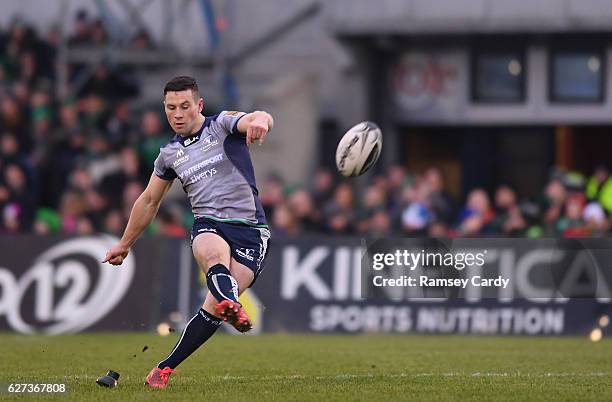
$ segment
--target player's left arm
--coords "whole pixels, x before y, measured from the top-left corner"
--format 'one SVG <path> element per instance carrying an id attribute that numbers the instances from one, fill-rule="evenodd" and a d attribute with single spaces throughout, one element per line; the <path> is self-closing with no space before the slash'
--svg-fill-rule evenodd
<path id="1" fill-rule="evenodd" d="M 238 132 L 241 133 L 246 134 L 246 140 L 247 146 L 256 141 L 262 144 L 266 135 L 272 130 L 274 123 L 273 117 L 268 113 L 264 111 L 254 111 L 254 112 L 244 115 L 238 122 L 236 127 Z"/>

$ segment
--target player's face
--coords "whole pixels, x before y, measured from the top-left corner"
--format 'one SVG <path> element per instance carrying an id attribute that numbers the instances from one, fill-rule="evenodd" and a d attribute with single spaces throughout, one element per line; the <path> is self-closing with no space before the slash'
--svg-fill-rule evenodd
<path id="1" fill-rule="evenodd" d="M 187 135 L 195 133 L 200 127 L 196 127 L 200 121 L 199 117 L 203 107 L 203 98 L 195 99 L 193 92 L 189 90 L 175 92 L 171 91 L 166 93 L 164 102 L 166 115 L 169 123 L 174 131 L 180 135 Z"/>

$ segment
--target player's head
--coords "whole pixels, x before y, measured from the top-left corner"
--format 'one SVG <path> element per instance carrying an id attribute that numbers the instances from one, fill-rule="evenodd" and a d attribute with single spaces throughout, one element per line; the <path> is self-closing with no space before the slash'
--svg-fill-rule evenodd
<path id="1" fill-rule="evenodd" d="M 177 76 L 168 81 L 164 88 L 164 100 L 165 110 L 168 121 L 172 128 L 177 134 L 184 135 L 188 135 L 193 133 L 200 127 L 196 127 L 199 121 L 198 116 L 200 116 L 203 108 L 203 100 L 199 94 L 197 82 L 194 78 L 186 76 Z"/>

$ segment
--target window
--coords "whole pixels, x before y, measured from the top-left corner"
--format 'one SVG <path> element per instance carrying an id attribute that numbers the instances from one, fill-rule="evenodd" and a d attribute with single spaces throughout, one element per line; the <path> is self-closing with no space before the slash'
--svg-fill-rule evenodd
<path id="1" fill-rule="evenodd" d="M 472 99 L 477 102 L 504 103 L 516 103 L 523 102 L 525 98 L 525 69 L 523 52 L 477 52 L 473 58 L 472 95 Z"/>
<path id="2" fill-rule="evenodd" d="M 556 51 L 551 53 L 550 96 L 552 102 L 603 102 L 604 96 L 604 60 L 602 51 Z"/>

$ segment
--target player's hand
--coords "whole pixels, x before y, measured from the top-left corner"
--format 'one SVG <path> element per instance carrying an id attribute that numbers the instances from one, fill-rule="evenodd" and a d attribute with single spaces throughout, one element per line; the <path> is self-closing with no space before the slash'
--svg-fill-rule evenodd
<path id="1" fill-rule="evenodd" d="M 106 254 L 105 259 L 101 262 L 104 263 L 108 262 L 113 265 L 121 265 L 127 256 L 129 252 L 129 248 L 126 247 L 118 243 L 109 250 Z"/>
<path id="2" fill-rule="evenodd" d="M 269 131 L 269 127 L 268 122 L 264 119 L 257 118 L 251 122 L 247 130 L 246 142 L 248 146 L 258 140 L 260 146 L 263 142 L 264 138 Z"/>

